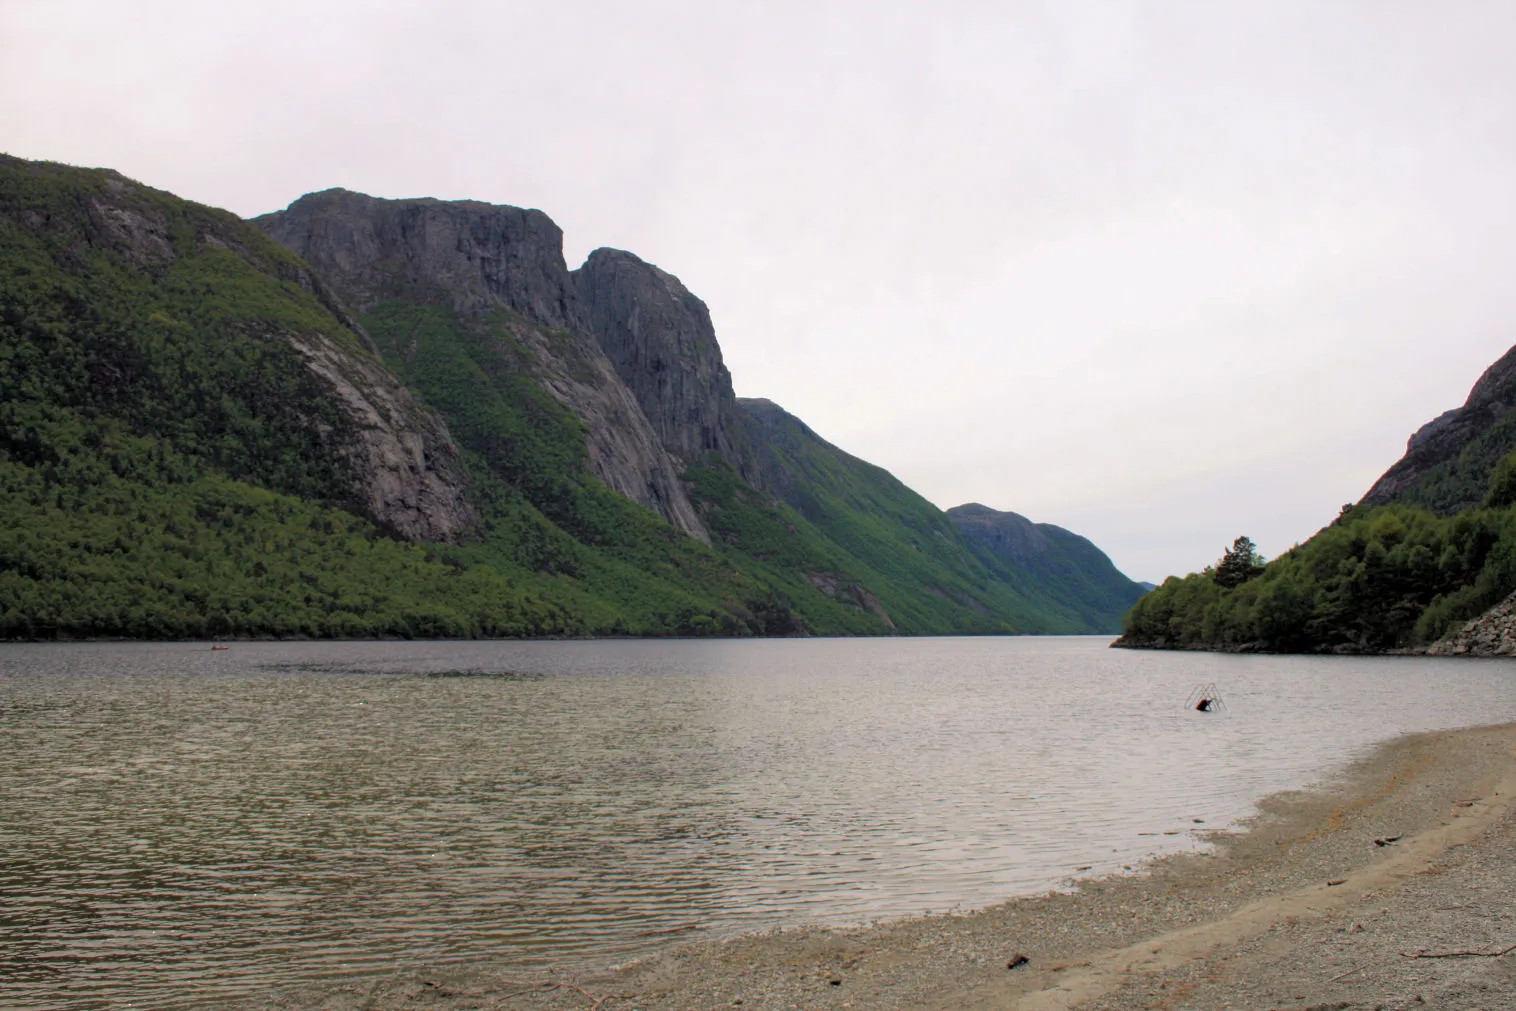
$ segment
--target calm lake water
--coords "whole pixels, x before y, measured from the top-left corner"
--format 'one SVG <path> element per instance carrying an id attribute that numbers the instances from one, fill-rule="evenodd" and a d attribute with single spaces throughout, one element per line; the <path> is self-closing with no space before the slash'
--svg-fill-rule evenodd
<path id="1" fill-rule="evenodd" d="M 1089 864 L 1091 874 L 1118 870 L 1156 851 L 1200 845 L 1193 833 L 1244 817 L 1262 794 L 1315 781 L 1380 741 L 1404 732 L 1516 720 L 1516 662 L 1392 658 L 1251 657 L 1110 651 L 1105 638 L 240 644 L 216 653 L 203 644 L 0 646 L 0 1004 L 24 1008 L 189 1007 L 290 985 L 463 960 L 499 965 L 626 958 L 678 940 L 809 921 L 836 923 L 983 905 L 1056 885 Z M 1194 686 L 1217 681 L 1228 711 L 1204 716 L 1182 706 Z"/>

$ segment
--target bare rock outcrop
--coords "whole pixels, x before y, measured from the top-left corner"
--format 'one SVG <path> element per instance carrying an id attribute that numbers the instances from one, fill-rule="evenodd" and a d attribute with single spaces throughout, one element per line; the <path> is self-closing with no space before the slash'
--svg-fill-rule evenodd
<path id="1" fill-rule="evenodd" d="M 109 179 L 101 195 L 88 199 L 85 204 L 91 222 L 105 241 L 134 265 L 140 267 L 166 264 L 176 258 L 163 211 L 149 204 L 139 204 L 129 198 L 134 188 L 123 180 Z"/>
<path id="2" fill-rule="evenodd" d="M 563 259 L 561 230 L 543 212 L 480 202 L 425 199 L 385 200 L 339 189 L 303 196 L 285 210 L 253 219 L 267 234 L 305 260 L 336 289 L 342 300 L 361 312 L 379 302 L 399 298 L 449 306 L 465 320 L 507 309 L 523 318 L 511 331 L 533 353 L 535 379 L 584 423 L 590 468 L 608 487 L 650 509 L 695 538 L 708 542 L 708 535 L 680 479 L 680 471 L 636 397 L 595 338 L 589 312 Z"/>
<path id="3" fill-rule="evenodd" d="M 450 541 L 477 521 L 467 495 L 467 481 L 457 451 L 443 420 L 417 402 L 411 393 L 376 359 L 354 353 L 350 345 L 321 334 L 289 334 L 285 336 L 301 355 L 307 367 L 325 382 L 351 425 L 346 449 L 365 509 L 372 519 L 406 539 L 421 541 Z"/>
<path id="4" fill-rule="evenodd" d="M 803 571 L 803 575 L 810 585 L 830 598 L 851 604 L 878 617 L 889 631 L 897 631 L 897 626 L 877 597 L 871 593 L 855 580 L 842 573 Z"/>
<path id="5" fill-rule="evenodd" d="M 536 380 L 557 400 L 585 422 L 585 443 L 591 469 L 611 490 L 654 511 L 696 539 L 709 544 L 709 534 L 688 497 L 675 463 L 659 444 L 636 399 L 592 340 L 565 331 L 549 332 L 524 320 L 509 323 L 509 330 L 534 359 Z"/>
<path id="6" fill-rule="evenodd" d="M 674 276 L 626 251 L 603 248 L 595 250 L 573 275 L 588 329 L 636 398 L 663 445 L 686 462 L 717 452 L 745 476 L 752 476 L 752 455 L 728 370 L 724 363 L 707 306 Z"/>
<path id="7" fill-rule="evenodd" d="M 1427 653 L 1434 656 L 1516 656 L 1516 594 L 1512 594 L 1476 618 L 1468 622 L 1458 631 L 1429 647 Z"/>
<path id="8" fill-rule="evenodd" d="M 457 449 L 440 417 L 423 407 L 377 358 L 377 349 L 331 290 L 305 266 L 272 246 L 267 239 L 227 212 L 181 202 L 111 172 L 83 207 L 90 226 L 84 240 L 111 249 L 137 268 L 161 268 L 182 255 L 194 255 L 210 248 L 237 256 L 260 271 L 301 287 L 332 313 L 337 324 L 352 333 L 295 332 L 281 329 L 249 335 L 249 339 L 281 339 L 297 351 L 306 368 L 329 389 L 346 422 L 333 437 L 353 482 L 352 497 L 373 521 L 410 540 L 451 541 L 476 521 L 467 496 L 467 480 Z M 195 244 L 176 249 L 171 215 L 190 225 Z"/>
<path id="9" fill-rule="evenodd" d="M 446 303 L 465 316 L 478 314 L 503 305 L 549 327 L 573 329 L 578 322 L 571 281 L 563 258 L 561 229 L 542 211 L 471 201 L 444 201 L 427 198 L 399 200 L 380 199 L 338 188 L 303 196 L 284 210 L 253 219 L 254 224 L 305 260 L 338 288 L 344 301 L 360 314 L 378 301 L 417 294 Z"/>

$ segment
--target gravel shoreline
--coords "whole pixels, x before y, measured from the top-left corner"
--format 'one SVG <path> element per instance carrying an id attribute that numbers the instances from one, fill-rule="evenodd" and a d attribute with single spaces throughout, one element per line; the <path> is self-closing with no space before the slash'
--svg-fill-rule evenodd
<path id="1" fill-rule="evenodd" d="M 425 1008 L 480 1011 L 583 1009 L 872 1009 L 1222 1008 L 1516 1008 L 1516 948 L 1516 924 L 1516 724 L 1415 735 L 1390 742 L 1324 785 L 1268 798 L 1241 832 L 1216 832 L 1212 852 L 1163 856 L 1136 875 L 1079 881 L 1067 891 L 1018 899 L 973 913 L 909 918 L 856 929 L 800 929 L 688 944 L 620 967 L 566 966 L 535 975 L 450 967 L 236 1003 L 242 1011 Z"/>

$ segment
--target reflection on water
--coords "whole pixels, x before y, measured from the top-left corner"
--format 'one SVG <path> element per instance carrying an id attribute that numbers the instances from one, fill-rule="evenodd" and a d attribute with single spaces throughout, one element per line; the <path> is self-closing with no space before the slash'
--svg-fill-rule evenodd
<path id="1" fill-rule="evenodd" d="M 0 646 L 0 999 L 26 1007 L 189 1006 L 291 983 L 463 959 L 519 963 L 580 957 L 613 959 L 679 938 L 805 921 L 843 922 L 977 905 L 1053 885 L 1084 864 L 1108 872 L 1163 847 L 1191 847 L 1196 819 L 1224 826 L 1264 793 L 1300 784 L 1396 732 L 1516 719 L 1513 664 L 1400 658 L 1283 658 L 1113 652 L 1102 638 L 701 642 L 242 644 L 218 653 L 198 644 Z M 1218 681 L 1230 711 L 1212 717 L 1183 710 L 1185 695 L 1204 681 Z"/>

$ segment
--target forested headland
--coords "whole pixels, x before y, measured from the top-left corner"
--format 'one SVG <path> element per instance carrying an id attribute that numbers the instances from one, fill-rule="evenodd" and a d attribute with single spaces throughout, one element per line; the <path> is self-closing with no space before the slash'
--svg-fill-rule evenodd
<path id="1" fill-rule="evenodd" d="M 1127 616 L 1119 646 L 1283 652 L 1375 652 L 1416 649 L 1431 644 L 1516 591 L 1516 454 L 1507 454 L 1495 466 L 1481 505 L 1444 515 L 1413 505 L 1347 506 L 1330 526 L 1266 564 L 1261 564 L 1247 538 L 1240 538 L 1212 567 L 1185 577 L 1171 577 L 1136 603 Z"/>

